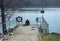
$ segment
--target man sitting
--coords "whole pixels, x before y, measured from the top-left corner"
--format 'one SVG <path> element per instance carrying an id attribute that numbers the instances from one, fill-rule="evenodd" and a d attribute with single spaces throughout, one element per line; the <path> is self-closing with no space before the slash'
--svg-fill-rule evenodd
<path id="1" fill-rule="evenodd" d="M 30 21 L 27 19 L 25 22 L 26 27 L 28 25 L 30 25 Z"/>

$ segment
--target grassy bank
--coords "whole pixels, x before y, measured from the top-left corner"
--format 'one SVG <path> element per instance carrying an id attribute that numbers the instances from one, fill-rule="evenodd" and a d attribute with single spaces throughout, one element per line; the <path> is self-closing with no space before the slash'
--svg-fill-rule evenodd
<path id="1" fill-rule="evenodd" d="M 60 35 L 58 34 L 53 34 L 43 35 L 41 38 L 41 34 L 38 35 L 39 41 L 60 41 Z M 43 38 L 42 39 L 42 37 L 43 37 Z"/>

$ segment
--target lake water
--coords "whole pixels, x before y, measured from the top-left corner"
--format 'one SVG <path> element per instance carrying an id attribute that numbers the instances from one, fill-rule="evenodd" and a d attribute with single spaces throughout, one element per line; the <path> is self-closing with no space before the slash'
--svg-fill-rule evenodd
<path id="1" fill-rule="evenodd" d="M 60 10 L 56 11 L 58 10 L 54 11 L 56 10 L 52 11 L 45 11 L 44 15 L 43 15 L 45 19 L 49 25 L 49 32 L 53 32 L 60 33 Z M 23 25 L 28 18 L 31 24 L 36 24 L 36 17 L 41 17 L 42 16 L 40 12 L 41 11 L 22 11 L 18 12 L 16 11 L 10 20 L 11 24 L 10 26 L 13 26 L 13 18 L 16 25 L 16 18 L 17 16 L 21 16 L 23 19 Z M 9 23 L 7 21 L 7 28 L 9 28 L 9 24 L 8 26 Z M 3 31 L 1 30 L 0 30 L 1 33 Z"/>

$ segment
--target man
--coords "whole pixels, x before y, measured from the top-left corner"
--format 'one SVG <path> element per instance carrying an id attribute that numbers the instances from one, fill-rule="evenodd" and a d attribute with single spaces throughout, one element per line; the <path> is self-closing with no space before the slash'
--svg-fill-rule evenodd
<path id="1" fill-rule="evenodd" d="M 27 19 L 25 23 L 26 27 L 28 25 L 30 25 L 30 21 Z"/>

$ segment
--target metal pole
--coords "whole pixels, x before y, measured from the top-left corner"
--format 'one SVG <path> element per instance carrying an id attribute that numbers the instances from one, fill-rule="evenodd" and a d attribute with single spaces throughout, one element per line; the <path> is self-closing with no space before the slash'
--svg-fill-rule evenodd
<path id="1" fill-rule="evenodd" d="M 13 20 L 13 26 L 14 24 L 14 18 Z"/>
<path id="2" fill-rule="evenodd" d="M 10 27 L 10 19 L 9 21 L 9 29 Z"/>

